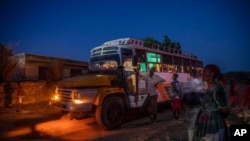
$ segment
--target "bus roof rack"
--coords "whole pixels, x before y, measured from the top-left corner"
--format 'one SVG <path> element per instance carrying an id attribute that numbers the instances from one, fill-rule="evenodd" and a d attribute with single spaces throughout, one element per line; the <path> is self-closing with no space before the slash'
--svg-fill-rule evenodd
<path id="1" fill-rule="evenodd" d="M 182 50 L 178 49 L 171 48 L 164 46 L 160 44 L 156 44 L 152 43 L 153 44 L 147 44 L 145 41 L 138 39 L 127 37 L 129 38 L 121 38 L 117 39 L 104 42 L 103 45 L 109 46 L 114 45 L 133 45 L 133 46 L 149 48 L 158 50 L 159 51 L 167 52 L 173 54 L 177 54 L 188 57 L 197 59 L 197 56 L 193 54 L 183 53 Z"/>

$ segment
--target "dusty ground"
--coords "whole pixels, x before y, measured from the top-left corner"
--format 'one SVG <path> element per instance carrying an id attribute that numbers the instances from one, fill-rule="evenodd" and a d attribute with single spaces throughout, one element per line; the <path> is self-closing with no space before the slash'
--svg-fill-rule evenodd
<path id="1" fill-rule="evenodd" d="M 49 119 L 52 117 L 56 118 L 57 117 L 61 116 L 61 112 L 56 109 L 50 108 L 48 104 L 48 102 L 42 102 L 40 103 L 30 104 L 21 106 L 19 110 L 14 106 L 11 108 L 7 108 L 1 107 L 0 110 L 0 132 L 1 134 L 13 128 L 18 126 L 27 124 L 31 124 Z"/>
<path id="2" fill-rule="evenodd" d="M 148 118 L 141 116 L 136 116 L 139 112 L 134 111 L 128 114 L 135 116 L 130 116 L 132 118 L 126 118 L 126 120 L 119 130 L 121 131 L 114 134 L 114 135 L 106 137 L 90 139 L 96 141 L 102 141 L 117 140 L 121 141 L 125 140 L 136 141 L 143 141 L 147 140 L 149 141 L 153 140 L 158 141 L 187 141 L 187 134 L 185 126 L 185 120 L 178 120 L 172 119 L 172 113 L 168 106 L 162 108 L 166 108 L 159 112 L 159 116 L 157 122 L 153 124 L 148 124 Z M 0 108 L 0 139 L 9 131 L 14 128 L 18 128 L 19 126 L 26 125 L 33 125 L 40 122 L 61 118 L 62 114 L 58 109 L 50 108 L 47 102 L 43 102 L 45 103 L 40 103 L 29 105 L 22 106 L 19 112 L 14 108 L 10 109 L 4 108 Z M 231 110 L 231 114 L 227 120 L 228 126 L 231 124 L 242 124 L 242 120 L 239 116 L 242 114 L 240 109 Z M 44 139 L 48 140 L 52 140 L 54 138 L 46 137 L 39 133 L 35 132 L 27 137 L 23 137 L 23 139 L 35 140 Z M 7 138 L 2 138 L 5 140 Z"/>

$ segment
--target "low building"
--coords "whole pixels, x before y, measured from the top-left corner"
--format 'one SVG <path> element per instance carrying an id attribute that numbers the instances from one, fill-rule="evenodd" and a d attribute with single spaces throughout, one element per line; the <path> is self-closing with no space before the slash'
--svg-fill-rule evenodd
<path id="1" fill-rule="evenodd" d="M 23 53 L 12 56 L 11 58 L 17 62 L 17 66 L 14 73 L 13 74 L 12 80 L 20 81 L 41 80 L 51 80 L 56 81 L 67 78 L 86 73 L 88 69 L 88 64 L 87 62 L 68 59 L 62 58 L 51 57 L 38 55 Z"/>

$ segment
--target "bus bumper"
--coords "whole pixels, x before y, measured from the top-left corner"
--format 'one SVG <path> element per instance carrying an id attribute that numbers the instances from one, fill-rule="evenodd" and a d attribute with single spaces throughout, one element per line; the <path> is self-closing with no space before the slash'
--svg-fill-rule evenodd
<path id="1" fill-rule="evenodd" d="M 91 112 L 92 110 L 92 103 L 84 103 L 78 104 L 71 102 L 64 102 L 56 100 L 50 100 L 50 102 L 49 103 L 51 107 L 58 108 L 62 110 L 62 111 L 73 112 Z"/>

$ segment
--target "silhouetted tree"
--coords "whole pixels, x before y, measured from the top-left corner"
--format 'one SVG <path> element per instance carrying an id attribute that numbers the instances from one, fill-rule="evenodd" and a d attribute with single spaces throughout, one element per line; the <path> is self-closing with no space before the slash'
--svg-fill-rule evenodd
<path id="1" fill-rule="evenodd" d="M 17 65 L 17 60 L 12 59 L 9 57 L 13 55 L 12 53 L 12 49 L 4 47 L 4 45 L 0 43 L 0 82 L 6 81 L 10 81 L 15 70 Z"/>
<path id="2" fill-rule="evenodd" d="M 155 45 L 161 44 L 158 42 L 160 41 L 158 41 L 152 37 L 147 37 L 143 40 L 144 42 L 144 46 L 147 47 L 151 48 Z"/>
<path id="3" fill-rule="evenodd" d="M 181 45 L 178 41 L 175 46 L 176 49 L 181 50 Z"/>
<path id="4" fill-rule="evenodd" d="M 167 35 L 164 35 L 164 39 L 163 44 L 165 47 L 170 48 L 172 43 L 172 42 Z"/>
<path id="5" fill-rule="evenodd" d="M 156 49 L 157 46 L 160 45 L 159 48 L 161 50 L 163 50 L 165 48 L 166 51 L 170 50 L 170 52 L 174 52 L 172 51 L 176 49 L 180 51 L 178 52 L 181 52 L 181 44 L 179 42 L 171 41 L 171 39 L 166 35 L 164 35 L 163 43 L 162 43 L 158 41 L 152 37 L 146 37 L 144 40 L 144 45 L 145 47 L 154 48 Z"/>

